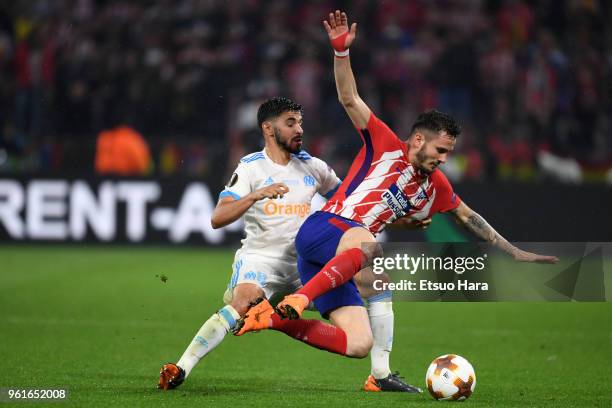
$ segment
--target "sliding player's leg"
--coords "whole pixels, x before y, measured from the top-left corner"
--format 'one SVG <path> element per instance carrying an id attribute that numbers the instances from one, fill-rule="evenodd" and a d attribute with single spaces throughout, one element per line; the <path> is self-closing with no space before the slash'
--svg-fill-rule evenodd
<path id="1" fill-rule="evenodd" d="M 211 316 L 200 328 L 176 364 L 170 363 L 164 365 L 161 370 L 158 387 L 166 390 L 175 388 L 184 381 L 201 359 L 217 347 L 223 340 L 227 334 L 234 329 L 237 320 L 246 312 L 250 303 L 265 295 L 263 290 L 255 284 L 243 283 L 232 289 L 232 298 L 231 303 L 225 306 Z"/>
<path id="2" fill-rule="evenodd" d="M 248 257 L 237 251 L 233 267 L 234 271 L 223 300 L 227 304 L 207 319 L 198 331 L 178 362 L 165 364 L 160 371 L 160 376 L 158 388 L 167 389 L 175 388 L 185 380 L 201 359 L 217 347 L 229 332 L 235 330 L 236 322 L 244 315 L 252 302 L 267 295 L 266 290 L 271 292 L 273 285 L 267 285 L 268 277 L 274 270 L 261 259 L 252 256 Z"/>

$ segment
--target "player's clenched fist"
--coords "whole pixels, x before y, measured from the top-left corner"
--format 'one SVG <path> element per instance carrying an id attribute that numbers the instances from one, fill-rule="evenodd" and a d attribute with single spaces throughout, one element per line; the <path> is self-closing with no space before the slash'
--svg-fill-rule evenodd
<path id="1" fill-rule="evenodd" d="M 275 183 L 263 188 L 257 190 L 252 193 L 253 197 L 256 201 L 266 198 L 282 198 L 289 190 L 288 186 L 283 183 Z"/>
<path id="2" fill-rule="evenodd" d="M 342 56 L 349 55 L 347 51 L 355 39 L 356 35 L 357 23 L 352 24 L 349 31 L 348 21 L 346 13 L 336 10 L 335 13 L 329 13 L 329 20 L 324 20 L 323 24 L 326 30 L 332 46 L 337 56 Z"/>

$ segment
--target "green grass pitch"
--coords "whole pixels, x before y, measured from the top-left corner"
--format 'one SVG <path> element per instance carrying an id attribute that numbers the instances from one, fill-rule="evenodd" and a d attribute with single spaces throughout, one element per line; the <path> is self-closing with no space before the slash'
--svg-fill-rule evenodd
<path id="1" fill-rule="evenodd" d="M 359 391 L 369 371 L 369 359 L 354 360 L 313 349 L 278 332 L 265 332 L 237 338 L 230 336 L 197 366 L 188 380 L 178 389 L 167 393 L 155 389 L 159 368 L 163 362 L 176 361 L 201 325 L 222 303 L 222 295 L 229 277 L 232 250 L 153 248 L 0 246 L 0 360 L 2 364 L 0 387 L 54 388 L 67 387 L 70 391 L 68 401 L 51 406 L 261 406 L 265 407 L 284 406 L 438 406 L 429 395 L 377 394 Z M 475 407 L 610 407 L 612 402 L 609 374 L 612 361 L 612 303 L 417 303 L 397 302 L 394 306 L 396 321 L 392 366 L 413 383 L 423 387 L 425 372 L 431 360 L 441 354 L 456 353 L 468 358 L 475 368 L 478 380 L 474 395 L 464 404 Z"/>

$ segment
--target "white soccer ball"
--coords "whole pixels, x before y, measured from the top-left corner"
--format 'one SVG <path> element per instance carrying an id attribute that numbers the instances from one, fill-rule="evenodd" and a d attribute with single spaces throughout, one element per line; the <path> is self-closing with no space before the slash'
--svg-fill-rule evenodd
<path id="1" fill-rule="evenodd" d="M 439 357 L 433 360 L 428 369 L 426 375 L 426 384 L 429 391 L 433 398 L 437 400 L 453 400 L 458 401 L 467 399 L 473 393 L 476 383 L 476 379 L 475 372 L 471 364 L 464 358 L 460 356 L 452 354 L 448 354 Z"/>

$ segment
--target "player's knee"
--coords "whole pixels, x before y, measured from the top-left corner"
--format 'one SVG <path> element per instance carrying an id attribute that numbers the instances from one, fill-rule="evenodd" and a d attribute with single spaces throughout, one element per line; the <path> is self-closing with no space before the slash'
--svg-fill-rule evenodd
<path id="1" fill-rule="evenodd" d="M 233 301 L 232 299 L 231 305 L 241 317 L 244 317 L 251 303 L 258 298 L 255 296 L 234 296 Z"/>
<path id="2" fill-rule="evenodd" d="M 391 281 L 389 275 L 383 272 L 382 274 L 374 273 L 371 267 L 363 268 L 358 274 L 355 275 L 354 280 L 357 286 L 359 292 L 362 298 L 369 298 L 373 296 L 381 294 L 387 290 L 385 284 L 387 284 Z"/>
<path id="3" fill-rule="evenodd" d="M 372 334 L 367 332 L 360 335 L 347 338 L 347 355 L 351 357 L 358 358 L 363 358 L 367 357 L 373 345 L 373 341 Z"/>
<path id="4" fill-rule="evenodd" d="M 344 233 L 338 245 L 337 249 L 336 254 L 338 254 L 352 248 L 359 248 L 363 250 L 365 249 L 366 255 L 370 255 L 372 244 L 376 244 L 376 240 L 371 232 L 364 228 L 360 227 L 356 227 L 348 230 Z"/>
<path id="5" fill-rule="evenodd" d="M 234 288 L 233 295 L 230 305 L 232 306 L 241 317 L 243 317 L 248 309 L 250 304 L 257 299 L 265 295 L 259 287 L 249 284 L 241 284 Z"/>
<path id="6" fill-rule="evenodd" d="M 249 302 L 234 298 L 230 304 L 242 318 L 245 314 L 248 309 Z"/>

